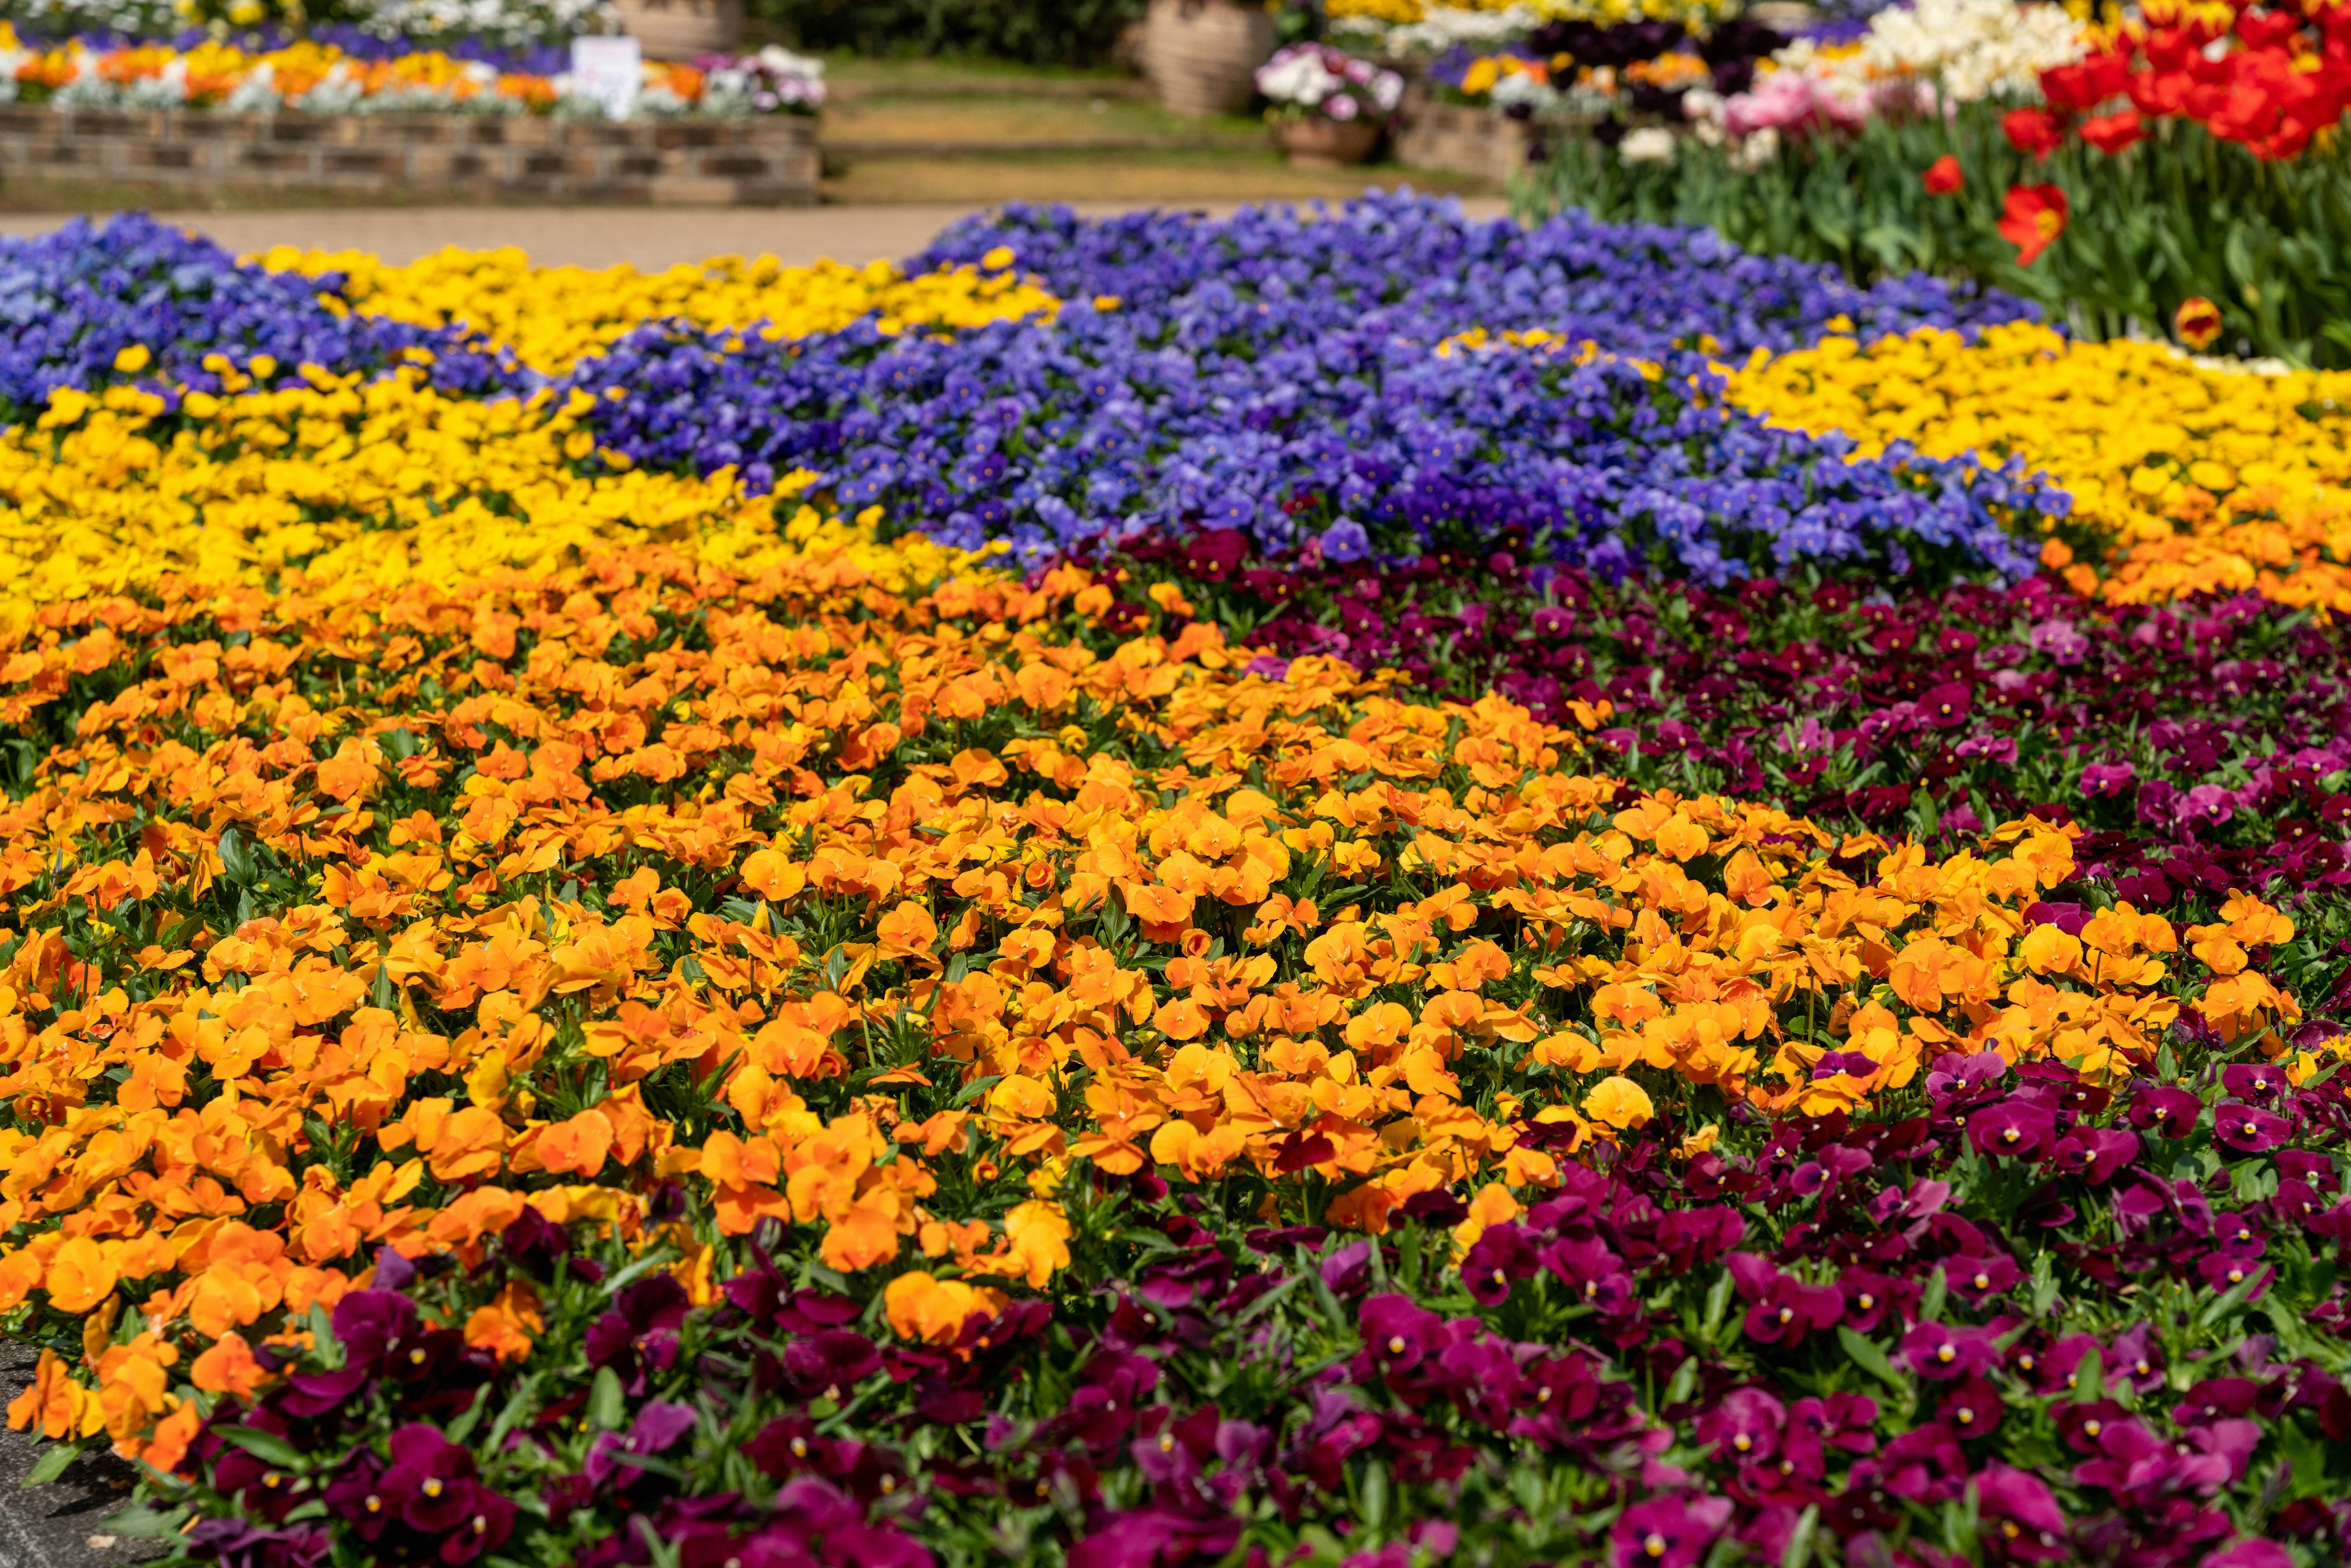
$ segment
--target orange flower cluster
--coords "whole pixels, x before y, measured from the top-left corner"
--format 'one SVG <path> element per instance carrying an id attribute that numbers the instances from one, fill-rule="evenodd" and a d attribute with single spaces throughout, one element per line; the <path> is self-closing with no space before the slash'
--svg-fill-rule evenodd
<path id="1" fill-rule="evenodd" d="M 1950 1048 L 2064 1059 L 2096 1071 L 2139 1058 L 2206 971 L 2205 1016 L 2232 1037 L 2296 1014 L 2242 958 L 2290 925 L 2251 898 L 2188 938 L 2125 904 L 2068 936 L 2024 914 L 2074 863 L 2064 831 L 2019 822 L 1947 861 L 1721 800 L 1635 795 L 1579 769 L 1579 740 L 1492 695 L 1469 706 L 1406 700 L 1338 664 L 1301 659 L 1270 681 L 1171 591 L 1148 631 L 1112 634 L 1110 588 L 1064 568 L 1033 589 L 975 577 L 897 594 L 846 553 L 792 556 L 744 573 L 646 547 L 559 574 L 259 590 L 48 604 L 0 665 L 0 719 L 46 747 L 0 821 L 1 1312 L 83 1321 L 85 1364 L 48 1363 L 11 1418 L 170 1458 L 194 1427 L 193 1392 L 247 1389 L 263 1375 L 251 1347 L 363 1280 L 371 1248 L 472 1254 L 528 1206 L 674 1249 L 673 1268 L 707 1301 L 715 1253 L 766 1218 L 807 1230 L 834 1270 L 883 1271 L 898 1332 L 934 1339 L 1006 1290 L 1050 1290 L 1078 1237 L 1065 1184 L 1155 1168 L 1175 1179 L 1266 1178 L 1268 1215 L 1382 1229 L 1394 1205 L 1440 1182 L 1485 1181 L 1472 1224 L 1510 1217 L 1589 1128 L 1688 1113 L 1677 1082 L 1812 1113 L 1858 1104 Z M 521 1296 L 475 1314 L 467 1337 L 506 1356 L 528 1351 L 536 1303 Z M 679 1177 L 699 1184 L 705 1228 L 653 1223 L 645 1196 Z"/>

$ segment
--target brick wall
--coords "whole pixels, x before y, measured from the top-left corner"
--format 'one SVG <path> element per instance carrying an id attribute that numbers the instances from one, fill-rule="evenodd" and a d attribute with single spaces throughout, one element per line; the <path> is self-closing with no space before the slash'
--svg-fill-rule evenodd
<path id="1" fill-rule="evenodd" d="M 816 200 L 820 168 L 815 118 L 783 116 L 607 122 L 509 115 L 434 114 L 243 114 L 212 110 L 100 110 L 0 105 L 0 177 L 101 181 L 192 187 L 327 188 L 358 192 L 438 192 L 527 203 L 599 201 L 670 204 L 807 205 Z"/>

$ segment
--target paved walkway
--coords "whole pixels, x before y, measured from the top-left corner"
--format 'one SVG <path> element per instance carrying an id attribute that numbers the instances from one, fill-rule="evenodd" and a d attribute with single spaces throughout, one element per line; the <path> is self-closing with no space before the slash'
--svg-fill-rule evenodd
<path id="1" fill-rule="evenodd" d="M 726 254 L 775 254 L 787 264 L 804 265 L 824 256 L 854 263 L 912 255 L 972 207 L 942 204 L 783 209 L 682 209 L 451 207 L 158 214 L 210 235 L 231 251 L 245 255 L 279 245 L 370 251 L 398 264 L 452 245 L 470 249 L 520 246 L 539 264 L 601 267 L 623 263 L 652 269 Z M 70 220 L 66 215 L 0 215 L 0 234 L 46 233 Z M 1464 209 L 1481 218 L 1505 215 L 1508 205 L 1497 197 L 1465 199 Z M 1115 213 L 1122 206 L 1072 204 L 1081 213 Z"/>

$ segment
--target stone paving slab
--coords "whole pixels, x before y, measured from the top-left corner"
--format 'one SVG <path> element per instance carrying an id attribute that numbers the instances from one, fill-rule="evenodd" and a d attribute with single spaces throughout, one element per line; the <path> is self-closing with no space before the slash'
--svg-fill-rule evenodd
<path id="1" fill-rule="evenodd" d="M 28 1434 L 0 1428 L 0 1568 L 111 1568 L 162 1554 L 164 1542 L 105 1535 L 103 1521 L 128 1501 L 134 1467 L 111 1456 L 87 1456 L 78 1460 L 56 1481 L 29 1490 L 21 1484 L 40 1456 L 41 1448 Z M 38 1354 L 25 1345 L 0 1343 L 0 1404 L 13 1399 L 29 1384 Z"/>
<path id="2" fill-rule="evenodd" d="M 541 265 L 666 267 L 721 255 L 775 254 L 788 265 L 804 265 L 826 257 L 859 265 L 877 257 L 901 258 L 921 250 L 945 227 L 975 209 L 964 204 L 913 204 L 788 210 L 430 207 L 215 213 L 160 213 L 158 216 L 197 229 L 240 255 L 278 245 L 369 251 L 399 264 L 451 246 L 476 249 L 518 245 Z M 66 214 L 0 215 L 0 234 L 44 234 L 70 221 Z M 1464 209 L 1479 218 L 1505 215 L 1508 205 L 1499 198 L 1465 199 Z M 1071 204 L 1088 214 L 1133 210 L 1131 204 Z M 1228 212 L 1237 203 L 1202 204 L 1203 210 Z"/>

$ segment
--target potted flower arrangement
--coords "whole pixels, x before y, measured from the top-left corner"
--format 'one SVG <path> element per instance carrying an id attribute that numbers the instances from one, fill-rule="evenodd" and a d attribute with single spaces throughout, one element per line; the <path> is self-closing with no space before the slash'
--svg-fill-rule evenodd
<path id="1" fill-rule="evenodd" d="M 1361 162 L 1368 159 L 1402 99 L 1405 86 L 1402 76 L 1331 46 L 1301 42 L 1281 49 L 1256 73 L 1256 88 L 1270 102 L 1268 117 L 1291 163 L 1303 167 L 1332 167 Z"/>

